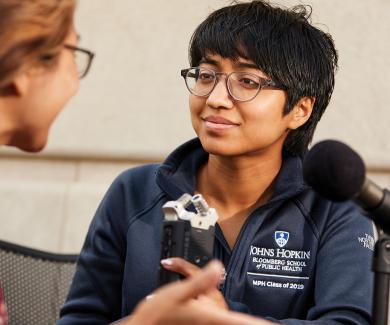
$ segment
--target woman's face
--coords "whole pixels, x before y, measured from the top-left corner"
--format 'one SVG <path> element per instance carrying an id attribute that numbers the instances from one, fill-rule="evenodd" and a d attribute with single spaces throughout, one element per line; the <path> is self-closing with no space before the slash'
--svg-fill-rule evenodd
<path id="1" fill-rule="evenodd" d="M 189 101 L 192 124 L 205 150 L 211 154 L 226 156 L 234 156 L 251 155 L 268 151 L 273 148 L 280 152 L 289 130 L 296 127 L 292 123 L 294 119 L 292 113 L 286 115 L 282 114 L 287 101 L 286 91 L 272 88 L 262 89 L 254 99 L 246 102 L 236 101 L 230 96 L 226 86 L 225 77 L 220 77 L 219 81 L 212 92 L 208 97 L 201 97 L 190 95 Z M 200 62 L 200 67 L 229 74 L 234 71 L 247 72 L 267 79 L 269 78 L 250 61 L 240 58 L 236 61 L 223 58 L 218 55 L 209 55 Z"/>
<path id="2" fill-rule="evenodd" d="M 39 151 L 43 149 L 47 142 L 49 129 L 56 117 L 68 101 L 76 92 L 79 86 L 79 79 L 73 51 L 63 47 L 60 52 L 58 59 L 53 66 L 47 67 L 38 67 L 32 68 L 21 76 L 17 76 L 22 85 L 20 93 L 14 102 L 15 107 L 13 121 L 15 126 L 12 139 L 8 145 L 15 146 L 23 150 L 33 152 Z M 64 43 L 64 44 L 73 45 L 77 45 L 78 37 L 73 24 Z"/>

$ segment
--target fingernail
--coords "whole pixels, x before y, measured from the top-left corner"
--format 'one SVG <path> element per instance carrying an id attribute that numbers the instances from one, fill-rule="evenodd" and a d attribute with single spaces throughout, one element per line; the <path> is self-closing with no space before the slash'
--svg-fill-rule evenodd
<path id="1" fill-rule="evenodd" d="M 174 262 L 170 259 L 164 259 L 160 261 L 160 263 L 166 266 L 171 266 L 173 263 Z"/>

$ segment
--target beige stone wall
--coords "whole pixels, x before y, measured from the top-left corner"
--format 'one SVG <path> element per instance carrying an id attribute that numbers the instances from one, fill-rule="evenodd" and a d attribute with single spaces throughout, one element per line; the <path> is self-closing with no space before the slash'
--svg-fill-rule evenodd
<path id="1" fill-rule="evenodd" d="M 110 0 L 79 0 L 77 26 L 82 38 L 80 45 L 96 51 L 96 59 L 88 77 L 82 81 L 79 94 L 72 100 L 53 127 L 48 148 L 39 155 L 24 155 L 15 150 L 2 148 L 0 154 L 0 238 L 43 249 L 62 252 L 78 252 L 93 214 L 107 187 L 119 172 L 131 166 L 151 161 L 159 161 L 176 146 L 194 135 L 190 125 L 187 106 L 188 95 L 179 73 L 180 69 L 188 66 L 187 57 L 188 40 L 197 24 L 211 11 L 229 2 L 224 0 Z M 319 126 L 315 141 L 328 138 L 340 139 L 354 147 L 366 160 L 372 178 L 383 186 L 390 188 L 390 140 L 388 97 L 390 90 L 390 46 L 387 40 L 390 33 L 390 3 L 385 0 L 362 1 L 358 0 L 307 0 L 313 7 L 313 22 L 333 34 L 340 56 L 340 69 L 337 75 L 335 92 L 329 108 Z M 299 1 L 278 1 L 285 4 L 293 4 Z"/>

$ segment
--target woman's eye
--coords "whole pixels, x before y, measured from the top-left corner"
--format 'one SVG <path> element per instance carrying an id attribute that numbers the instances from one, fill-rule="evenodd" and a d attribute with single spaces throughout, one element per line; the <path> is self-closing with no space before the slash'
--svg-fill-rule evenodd
<path id="1" fill-rule="evenodd" d="M 250 78 L 246 77 L 242 77 L 240 80 L 240 84 L 245 87 L 250 88 L 256 88 L 256 90 L 259 86 L 259 83 L 256 81 Z"/>
<path id="2" fill-rule="evenodd" d="M 199 77 L 200 80 L 203 81 L 213 81 L 214 79 L 214 75 L 210 73 L 204 72 L 200 72 Z"/>

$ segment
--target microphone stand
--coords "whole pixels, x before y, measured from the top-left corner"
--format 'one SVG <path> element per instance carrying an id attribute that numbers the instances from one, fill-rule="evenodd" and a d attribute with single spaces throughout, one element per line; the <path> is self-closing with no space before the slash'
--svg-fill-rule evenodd
<path id="1" fill-rule="evenodd" d="M 374 252 L 373 266 L 372 268 L 375 273 L 374 288 L 374 295 L 372 319 L 372 325 L 388 325 L 389 292 L 390 276 L 390 236 L 381 229 L 378 229 L 379 233 L 379 237 L 375 245 Z"/>
<path id="2" fill-rule="evenodd" d="M 390 274 L 390 216 L 386 210 L 386 206 L 390 206 L 390 193 L 386 188 L 383 192 L 383 198 L 377 208 L 371 211 L 370 211 L 378 230 L 378 239 L 375 245 L 374 252 L 374 256 L 372 268 L 375 274 L 374 287 L 374 292 L 373 311 L 372 315 L 373 319 L 372 325 L 388 325 L 389 294 Z"/>

